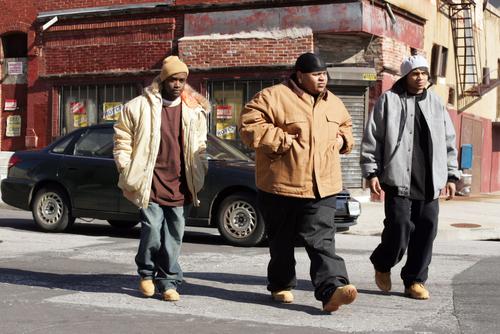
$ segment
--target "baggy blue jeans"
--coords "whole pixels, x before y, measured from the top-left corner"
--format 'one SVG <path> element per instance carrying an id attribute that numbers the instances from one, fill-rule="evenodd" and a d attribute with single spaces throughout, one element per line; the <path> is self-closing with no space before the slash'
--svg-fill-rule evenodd
<path id="1" fill-rule="evenodd" d="M 156 286 L 161 293 L 171 288 L 175 289 L 182 283 L 183 273 L 178 262 L 185 225 L 185 215 L 187 211 L 187 207 L 175 207 L 161 206 L 156 203 L 150 202 L 147 208 L 141 210 L 141 237 L 139 246 L 135 261 L 137 265 L 139 275 L 143 278 L 149 278 L 154 279 Z"/>

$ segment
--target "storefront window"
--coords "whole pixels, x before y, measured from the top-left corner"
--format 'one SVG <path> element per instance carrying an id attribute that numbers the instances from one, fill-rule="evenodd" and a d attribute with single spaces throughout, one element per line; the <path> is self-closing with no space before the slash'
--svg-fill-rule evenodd
<path id="1" fill-rule="evenodd" d="M 60 89 L 60 108 L 61 136 L 77 128 L 95 124 L 117 120 L 124 104 L 133 98 L 138 95 L 138 87 L 133 84 L 113 84 L 109 85 L 93 85 L 71 86 L 62 86 Z"/>
<path id="2" fill-rule="evenodd" d="M 258 92 L 264 88 L 276 84 L 282 80 L 225 80 L 223 81 L 213 81 L 209 82 L 208 89 L 213 110 L 209 122 L 209 126 L 210 132 L 239 148 L 247 154 L 252 152 L 241 143 L 237 129 L 238 120 L 244 105 Z"/>

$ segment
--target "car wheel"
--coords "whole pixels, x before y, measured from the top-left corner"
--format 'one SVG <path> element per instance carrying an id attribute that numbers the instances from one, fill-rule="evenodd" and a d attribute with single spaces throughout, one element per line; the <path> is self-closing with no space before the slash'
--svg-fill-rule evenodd
<path id="1" fill-rule="evenodd" d="M 44 231 L 59 232 L 63 231 L 73 224 L 75 218 L 70 215 L 69 201 L 64 191 L 57 187 L 47 187 L 39 190 L 35 195 L 32 207 L 32 211 L 33 217 L 37 225 Z"/>
<path id="2" fill-rule="evenodd" d="M 138 221 L 134 221 L 116 220 L 108 220 L 108 223 L 113 227 L 124 229 L 129 229 L 135 227 L 138 223 Z"/>
<path id="3" fill-rule="evenodd" d="M 260 213 L 257 209 L 256 202 L 256 196 L 249 193 L 235 193 L 225 198 L 220 205 L 217 217 L 217 224 L 220 234 L 231 244 L 239 246 L 254 246 L 260 243 L 265 238 L 265 229 L 264 222 Z"/>

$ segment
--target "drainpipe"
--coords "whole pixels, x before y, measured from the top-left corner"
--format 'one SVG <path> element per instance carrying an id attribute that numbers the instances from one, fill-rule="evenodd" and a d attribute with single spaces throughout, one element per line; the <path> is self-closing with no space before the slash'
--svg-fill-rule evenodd
<path id="1" fill-rule="evenodd" d="M 397 23 L 396 18 L 392 10 L 391 5 L 387 2 L 385 2 L 385 8 L 391 21 L 392 25 L 395 25 Z"/>

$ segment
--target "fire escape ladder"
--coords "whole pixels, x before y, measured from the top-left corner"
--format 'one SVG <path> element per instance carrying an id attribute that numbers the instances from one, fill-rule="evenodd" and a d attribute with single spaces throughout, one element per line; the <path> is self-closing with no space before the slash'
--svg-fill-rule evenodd
<path id="1" fill-rule="evenodd" d="M 455 60 L 457 72 L 457 80 L 459 103 L 459 109 L 462 109 L 479 99 L 481 94 L 480 90 L 478 73 L 477 68 L 477 63 L 476 46 L 474 38 L 474 22 L 473 22 L 475 6 L 473 0 L 464 0 L 459 3 L 448 2 L 455 53 Z"/>

